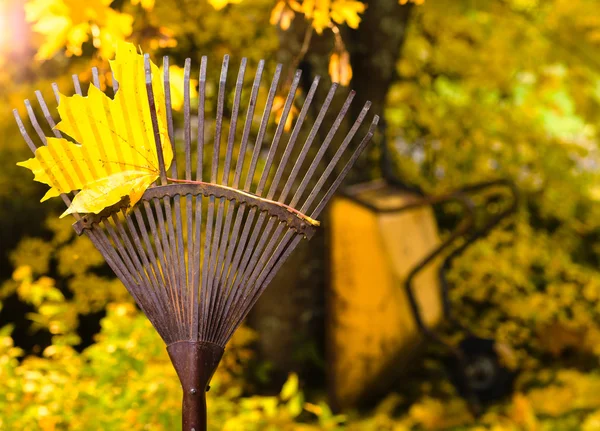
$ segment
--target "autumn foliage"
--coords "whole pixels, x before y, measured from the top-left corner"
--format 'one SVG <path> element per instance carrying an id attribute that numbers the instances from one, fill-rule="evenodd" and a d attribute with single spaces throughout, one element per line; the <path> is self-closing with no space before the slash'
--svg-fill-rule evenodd
<path id="1" fill-rule="evenodd" d="M 27 115 L 23 101 L 39 89 L 51 99 L 51 81 L 70 89 L 74 72 L 84 82 L 91 81 L 90 67 L 99 67 L 101 89 L 111 88 L 113 70 L 119 82 L 129 77 L 119 42 L 132 42 L 135 51 L 149 52 L 155 61 L 168 52 L 180 65 L 186 57 L 218 59 L 224 54 L 256 64 L 261 57 L 272 70 L 277 60 L 321 74 L 352 88 L 365 80 L 365 70 L 378 70 L 390 79 L 387 88 L 367 79 L 372 94 L 379 94 L 386 125 L 379 133 L 392 149 L 394 170 L 398 177 L 433 194 L 491 178 L 510 178 L 521 190 L 517 213 L 469 249 L 455 263 L 449 275 L 453 308 L 461 323 L 480 336 L 493 337 L 503 343 L 506 366 L 518 372 L 514 393 L 488 406 L 480 417 L 473 416 L 450 382 L 435 346 L 423 355 L 400 387 L 371 410 L 335 415 L 328 406 L 323 386 L 292 373 L 280 391 L 259 391 L 269 366 L 255 362 L 256 333 L 246 328 L 236 336 L 210 391 L 215 430 L 494 430 L 600 430 L 600 319 L 600 206 L 598 132 L 600 121 L 600 7 L 590 0 L 399 1 L 319 0 L 163 0 L 26 0 L 10 0 L 0 5 L 0 129 L 0 301 L 0 430 L 99 430 L 172 429 L 179 421 L 179 387 L 161 342 L 88 240 L 75 236 L 56 199 L 38 203 L 48 188 L 33 182 L 31 173 L 15 164 L 30 157 L 13 120 L 12 107 Z M 59 159 L 89 137 L 92 121 L 78 132 L 67 111 L 89 112 L 87 118 L 120 117 L 119 97 L 134 98 L 135 94 L 118 94 L 113 100 L 92 88 L 90 99 L 61 94 L 59 130 L 76 140 L 76 144 L 57 136 L 48 139 Z M 150 146 L 138 177 L 121 163 L 103 165 L 104 173 L 125 185 L 132 199 L 158 175 Z M 50 187 L 52 196 L 76 188 L 96 190 L 97 177 L 53 181 L 40 165 L 44 153 L 25 163 Z M 173 107 L 181 109 L 183 69 L 171 68 Z M 438 214 L 442 237 L 455 227 L 461 212 L 450 208 Z M 376 150 L 365 157 L 359 178 L 379 176 Z M 404 32 L 402 48 L 390 55 L 385 44 L 393 32 Z M 82 192 L 73 209 L 96 203 L 96 195 Z M 462 335 L 449 325 L 443 335 L 452 342 Z M 403 23 L 372 15 L 385 9 L 389 17 L 406 16 Z M 99 328 L 83 331 L 90 321 L 101 322 Z M 16 313 L 25 317 L 15 325 Z M 92 154 L 102 151 L 92 144 Z"/>

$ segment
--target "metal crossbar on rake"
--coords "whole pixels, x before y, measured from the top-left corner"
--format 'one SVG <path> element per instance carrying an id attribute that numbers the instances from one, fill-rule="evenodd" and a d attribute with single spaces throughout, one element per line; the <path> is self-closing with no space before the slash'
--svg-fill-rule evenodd
<path id="1" fill-rule="evenodd" d="M 303 238 L 311 238 L 317 226 L 315 221 L 371 138 L 379 121 L 375 115 L 368 131 L 344 165 L 341 160 L 366 116 L 371 104 L 367 102 L 328 164 L 323 159 L 352 102 L 354 91 L 350 93 L 310 162 L 311 151 L 333 99 L 338 84 L 332 85 L 299 152 L 295 152 L 296 143 L 306 122 L 308 110 L 319 84 L 318 76 L 312 83 L 283 151 L 280 147 L 302 72 L 296 71 L 260 174 L 258 165 L 282 70 L 279 64 L 270 85 L 256 137 L 252 145 L 250 137 L 265 61 L 259 61 L 250 95 L 237 158 L 233 169 L 236 129 L 241 103 L 247 59 L 242 60 L 237 77 L 224 159 L 221 164 L 220 150 L 229 56 L 224 57 L 218 88 L 213 149 L 208 173 L 204 168 L 205 138 L 205 111 L 207 58 L 203 57 L 200 65 L 197 122 L 197 159 L 193 173 L 190 92 L 191 59 L 186 59 L 184 73 L 184 113 L 183 136 L 185 155 L 184 178 L 178 178 L 178 167 L 175 155 L 169 178 L 163 157 L 149 58 L 146 54 L 144 65 L 147 94 L 160 167 L 160 181 L 146 190 L 139 204 L 130 209 L 127 198 L 97 214 L 74 215 L 76 233 L 87 235 L 128 290 L 164 341 L 183 388 L 183 430 L 204 431 L 207 425 L 205 392 L 222 356 L 225 346 L 277 272 Z M 176 150 L 170 90 L 169 59 L 164 57 L 164 85 L 168 132 L 174 155 Z M 62 136 L 41 93 L 37 90 L 36 95 L 47 124 L 57 138 Z M 43 145 L 48 143 L 30 101 L 25 102 L 30 123 Z M 34 153 L 36 147 L 16 109 L 15 117 L 25 141 Z M 100 88 L 99 72 L 93 68 L 93 85 Z M 75 93 L 82 95 L 80 81 L 73 75 Z M 63 193 L 62 198 L 68 207 L 72 199 Z M 59 103 L 58 86 L 53 84 L 54 95 Z M 118 92 L 118 84 L 113 78 L 113 91 Z M 343 165 L 335 177 L 336 165 Z M 297 160 L 290 165 L 293 154 Z"/>

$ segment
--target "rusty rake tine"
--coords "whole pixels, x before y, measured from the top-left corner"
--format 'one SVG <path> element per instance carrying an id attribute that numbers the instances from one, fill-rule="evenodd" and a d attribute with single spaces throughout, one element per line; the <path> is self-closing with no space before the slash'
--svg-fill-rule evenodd
<path id="1" fill-rule="evenodd" d="M 208 315 L 210 303 L 209 302 L 212 297 L 212 281 L 210 278 L 211 268 L 216 258 L 215 243 L 218 243 L 219 235 L 214 233 L 221 227 L 221 220 L 220 213 L 216 220 L 216 226 L 213 227 L 215 207 L 215 196 L 211 195 L 209 198 L 207 220 L 207 228 L 205 238 L 205 252 L 202 274 L 202 287 L 203 299 L 202 303 L 203 311 L 203 328 L 205 331 L 206 325 L 206 320 Z M 219 81 L 219 89 L 218 94 L 215 133 L 213 151 L 213 156 L 211 164 L 211 183 L 217 183 L 220 154 L 220 143 L 221 139 L 225 92 L 226 81 L 229 61 L 229 56 L 225 55 L 223 59 L 221 73 Z M 207 336 L 202 331 L 202 337 Z"/>
<path id="2" fill-rule="evenodd" d="M 371 104 L 370 102 L 366 102 L 357 119 L 351 129 L 346 136 L 330 162 L 302 206 L 300 211 L 303 213 L 307 213 L 311 205 L 318 194 L 338 163 L 363 121 L 370 108 Z"/>
<path id="3" fill-rule="evenodd" d="M 226 306 L 228 317 L 231 311 L 237 308 L 237 302 L 233 300 L 239 297 L 244 287 L 240 287 L 243 281 L 247 278 L 246 275 L 251 267 L 253 262 L 257 261 L 266 240 L 269 236 L 273 226 L 273 220 L 269 219 L 266 228 L 262 229 L 266 216 L 266 212 L 261 212 L 252 232 L 252 234 L 244 249 L 243 259 L 237 268 L 236 274 L 233 274 L 229 291 L 229 297 Z M 262 231 L 258 245 L 256 242 L 261 231 Z"/>
<path id="4" fill-rule="evenodd" d="M 42 143 L 46 146 L 47 142 L 45 135 L 39 123 L 31 105 L 30 101 L 26 99 L 25 104 L 29 119 L 36 132 Z"/>
<path id="5" fill-rule="evenodd" d="M 259 276 L 258 279 L 254 278 L 250 283 L 253 291 L 242 299 L 239 312 L 231 319 L 231 325 L 227 334 L 227 341 L 243 321 L 264 289 L 262 283 L 282 256 L 285 251 L 288 244 L 295 232 L 287 230 L 279 242 L 275 241 L 273 247 L 277 242 L 277 247 L 272 254 L 265 254 L 261 260 L 261 266 L 257 268 Z M 301 235 L 296 234 L 301 240 Z"/>
<path id="6" fill-rule="evenodd" d="M 173 220 L 171 205 L 169 197 L 165 197 L 163 201 L 165 209 L 169 238 L 169 247 L 172 255 L 171 260 L 174 266 L 179 266 L 179 271 L 175 270 L 174 274 L 177 285 L 176 290 L 177 306 L 180 318 L 183 319 L 184 310 L 183 299 L 180 297 L 183 292 L 181 287 L 185 284 L 180 278 L 181 276 L 185 277 L 185 271 L 181 272 L 181 264 L 185 266 L 185 262 L 181 262 L 181 256 L 184 250 L 181 250 L 182 244 L 176 236 Z M 145 53 L 144 58 L 144 65 L 147 93 L 158 159 L 159 163 L 161 183 L 163 185 L 167 184 L 166 169 L 160 136 L 152 79 L 152 74 L 149 55 Z M 167 109 L 167 120 L 171 144 L 173 147 L 172 130 L 172 115 L 170 109 L 170 99 L 166 99 Z M 179 195 L 175 195 L 175 205 L 176 217 L 179 225 L 181 223 Z M 160 206 L 155 201 L 155 206 L 158 212 Z M 177 225 L 177 229 L 179 233 L 182 227 Z M 178 244 L 180 252 L 178 259 Z M 165 229 L 164 225 L 159 228 Z M 173 159 L 175 161 L 175 153 Z"/>
<path id="7" fill-rule="evenodd" d="M 344 118 L 344 117 L 348 110 L 355 95 L 355 91 L 351 91 L 346 100 L 327 135 L 324 141 L 321 145 L 316 155 L 304 176 L 304 177 L 300 185 L 297 189 L 290 203 L 290 206 L 295 207 L 302 196 L 308 184 L 315 172 L 320 162 L 331 142 Z"/>
<path id="8" fill-rule="evenodd" d="M 201 302 L 202 310 L 202 315 L 200 321 L 200 337 L 204 339 L 205 335 L 204 331 L 206 324 L 208 298 L 210 297 L 210 293 L 208 290 L 208 270 L 210 263 L 209 259 L 210 253 L 210 248 L 213 228 L 214 208 L 214 196 L 210 196 L 209 200 L 205 233 L 204 255 L 202 267 L 202 285 L 201 292 L 202 298 Z"/>
<path id="9" fill-rule="evenodd" d="M 83 96 L 82 90 L 78 75 L 73 73 L 72 78 L 74 84 L 74 88 L 77 95 Z"/>
<path id="10" fill-rule="evenodd" d="M 236 189 L 239 185 L 239 182 L 241 178 L 242 172 L 247 150 L 247 146 L 253 120 L 261 80 L 264 67 L 264 60 L 260 60 L 258 65 L 253 84 L 247 110 L 246 118 L 241 141 L 236 167 L 235 174 L 232 186 Z"/>
<path id="11" fill-rule="evenodd" d="M 192 312 L 192 339 L 197 341 L 199 330 L 199 313 L 200 281 L 200 274 L 202 269 L 201 262 L 202 232 L 202 205 L 203 197 L 200 195 L 195 198 L 196 203 L 195 214 L 195 228 L 194 249 L 193 258 L 195 271 L 193 275 L 192 286 L 192 303 L 193 307 Z M 205 123 L 205 98 L 207 57 L 203 56 L 201 60 L 201 65 L 199 75 L 198 117 L 197 144 L 197 157 L 196 180 L 201 182 L 203 178 L 204 129 Z"/>
<path id="12" fill-rule="evenodd" d="M 210 283 L 213 295 L 211 299 L 209 312 L 207 318 L 212 320 L 212 314 L 215 303 L 218 297 L 219 286 L 215 282 L 215 276 L 219 271 L 220 266 L 222 265 L 225 254 L 225 249 L 227 245 L 227 238 L 235 205 L 232 201 L 228 206 L 227 213 L 224 226 L 222 226 L 222 220 L 225 203 L 225 198 L 221 198 L 217 212 L 217 225 L 213 234 L 213 248 L 211 252 L 211 258 L 215 265 L 208 268 L 209 272 L 208 283 Z M 222 184 L 228 185 L 229 174 L 234 144 L 241 97 L 247 59 L 243 58 L 241 62 L 236 83 L 236 87 L 229 131 L 226 155 L 222 179 Z"/>
<path id="13" fill-rule="evenodd" d="M 178 301 L 178 305 L 180 308 L 183 322 L 185 319 L 185 308 L 186 302 L 184 297 L 185 291 L 184 287 L 186 282 L 185 263 L 185 259 L 183 249 L 182 226 L 181 218 L 180 199 L 179 195 L 173 196 L 175 212 L 175 224 L 173 220 L 173 210 L 171 206 L 171 198 L 165 196 L 163 199 L 166 217 L 166 224 L 168 231 L 169 243 L 172 255 L 172 261 L 178 268 L 174 271 L 177 282 L 176 289 Z"/>
<path id="14" fill-rule="evenodd" d="M 174 244 L 168 237 L 167 233 L 167 229 L 165 225 L 165 220 L 159 198 L 157 198 L 153 200 L 154 207 L 156 214 L 156 218 L 158 222 L 158 229 L 161 236 L 165 262 L 167 270 L 171 272 L 172 287 L 171 292 L 173 299 L 173 303 L 176 309 L 176 317 L 178 320 L 178 327 L 182 326 L 183 319 L 181 309 L 179 306 L 178 282 L 179 280 L 176 273 L 177 263 L 173 259 L 177 252 L 172 249 Z M 170 204 L 168 210 L 170 212 Z M 171 230 L 173 229 L 171 225 Z"/>
<path id="15" fill-rule="evenodd" d="M 139 257 L 120 220 L 118 213 L 114 213 L 111 217 L 113 223 L 121 242 L 124 246 L 138 273 L 141 281 L 140 285 L 148 290 L 153 291 L 151 276 L 146 272 L 146 268 L 140 259 L 140 256 L 145 255 L 143 252 Z M 156 316 L 154 316 L 157 322 L 164 328 L 166 328 L 163 319 L 164 313 L 159 312 L 159 308 L 155 295 L 151 295 L 152 299 L 153 299 L 150 304 Z"/>
<path id="16" fill-rule="evenodd" d="M 241 260 L 248 246 L 248 236 L 250 233 L 254 220 L 257 208 L 252 206 L 246 219 L 242 233 L 236 245 L 236 249 L 234 259 L 230 269 L 228 273 L 224 285 L 227 293 L 227 299 L 223 302 L 222 315 L 225 316 L 228 312 L 232 304 L 234 298 L 233 291 L 233 286 L 237 273 L 240 269 Z M 219 333 L 225 328 L 219 328 Z M 226 287 L 230 285 L 230 277 L 231 279 L 231 287 Z"/>
<path id="17" fill-rule="evenodd" d="M 270 185 L 267 195 L 267 199 L 273 199 L 274 196 L 289 159 L 292 154 L 295 144 L 311 104 L 319 83 L 321 77 L 317 76 L 313 81 L 313 82 L 306 97 L 296 123 L 293 130 L 276 171 L 275 175 Z"/>
<path id="18" fill-rule="evenodd" d="M 98 68 L 96 67 L 92 67 L 92 77 L 94 85 L 99 89 L 101 88 L 101 84 L 100 82 Z"/>
<path id="19" fill-rule="evenodd" d="M 263 141 L 267 128 L 269 120 L 281 73 L 282 65 L 278 63 L 274 76 L 272 80 L 269 92 L 263 113 L 259 130 L 255 143 L 249 169 L 246 178 L 243 191 L 247 192 L 250 190 L 254 176 Z"/>
<path id="20" fill-rule="evenodd" d="M 36 91 L 36 95 L 41 106 L 48 124 L 52 129 L 57 137 L 62 137 L 59 131 L 55 129 L 53 125 L 55 124 L 50 114 L 47 105 L 40 91 Z M 61 198 L 68 208 L 71 204 L 71 199 L 66 193 L 61 194 Z M 59 93 L 57 84 L 53 82 L 52 87 L 58 103 L 59 103 Z M 14 112 L 17 117 L 17 122 L 22 125 L 21 121 L 17 111 Z M 81 219 L 78 213 L 72 213 L 76 220 Z M 26 130 L 20 126 L 19 126 L 21 133 Z M 73 191 L 73 194 L 76 195 L 78 191 Z M 24 136 L 27 142 L 28 137 Z M 43 142 L 47 145 L 47 141 L 47 140 Z M 35 149 L 31 151 L 35 153 Z M 46 112 L 48 113 L 46 116 Z"/>
<path id="21" fill-rule="evenodd" d="M 196 263 L 193 258 L 193 198 L 191 194 L 185 195 L 184 207 L 186 215 L 187 239 L 187 282 L 185 288 L 187 297 L 186 299 L 189 321 L 189 331 L 193 326 L 194 307 L 193 280 Z M 185 156 L 185 180 L 191 180 L 192 178 L 191 144 L 190 97 L 190 81 L 191 59 L 187 58 L 185 62 L 184 75 L 184 134 Z"/>
<path id="22" fill-rule="evenodd" d="M 279 202 L 284 202 L 286 199 L 292 187 L 306 157 L 317 134 L 323 120 L 328 110 L 339 84 L 334 83 L 330 89 L 308 136 L 290 174 L 287 179 L 283 189 L 278 199 Z"/>
<path id="23" fill-rule="evenodd" d="M 173 178 L 178 178 L 178 174 L 176 156 L 176 147 L 174 137 L 174 131 L 172 109 L 172 103 L 170 81 L 170 64 L 168 56 L 164 56 L 163 59 L 163 76 L 165 99 L 168 132 L 173 154 L 173 159 L 171 167 L 171 174 Z M 186 67 L 187 65 L 187 59 L 186 61 Z"/>
<path id="24" fill-rule="evenodd" d="M 150 229 L 155 242 L 157 255 L 163 273 L 163 277 L 167 282 L 165 286 L 171 299 L 170 302 L 173 307 L 173 313 L 178 323 L 180 322 L 179 315 L 176 308 L 176 294 L 177 284 L 175 276 L 172 271 L 174 270 L 174 266 L 169 260 L 170 253 L 168 249 L 168 240 L 166 239 L 166 235 L 162 218 L 162 212 L 159 218 L 157 210 L 156 221 L 157 219 L 159 224 L 157 228 L 154 214 L 148 201 L 143 202 Z M 159 200 L 154 200 L 155 208 L 158 202 L 158 207 L 160 207 Z"/>
<path id="25" fill-rule="evenodd" d="M 273 103 L 276 93 L 282 69 L 282 65 L 278 64 L 272 81 L 263 113 L 261 122 L 256 140 L 250 165 L 246 178 L 243 191 L 249 191 L 251 186 L 262 145 L 267 128 L 268 122 L 271 112 Z M 237 246 L 236 255 L 233 263 L 237 266 L 245 248 L 240 245 L 245 242 L 254 218 L 255 208 L 252 208 L 244 226 L 242 237 L 242 241 Z M 230 306 L 230 297 L 225 305 L 226 309 Z M 229 274 L 226 280 L 226 286 L 229 281 Z"/>
<path id="26" fill-rule="evenodd" d="M 202 218 L 202 205 L 203 195 L 195 196 L 196 207 L 195 210 L 195 226 L 194 249 L 193 258 L 195 271 L 192 278 L 192 297 L 191 301 L 193 306 L 192 311 L 192 340 L 198 340 L 199 322 L 199 307 L 200 273 L 202 269 L 201 264 L 201 248 Z"/>
<path id="27" fill-rule="evenodd" d="M 114 72 L 111 72 L 111 79 L 113 92 L 113 96 L 116 95 L 117 92 L 119 88 L 119 85 L 115 77 L 115 76 Z"/>
<path id="28" fill-rule="evenodd" d="M 366 147 L 374 134 L 379 121 L 379 116 L 375 115 L 367 133 L 359 146 L 344 167 L 334 182 L 330 187 L 318 205 L 312 213 L 310 217 L 318 217 L 339 186 L 345 178 L 347 174 Z"/>
<path id="29" fill-rule="evenodd" d="M 131 232 L 135 245 L 146 269 L 147 273 L 152 275 L 152 280 L 156 295 L 158 303 L 164 311 L 169 303 L 165 295 L 167 281 L 163 276 L 158 265 L 152 246 L 148 236 L 146 226 L 139 208 L 135 208 L 133 211 L 144 242 L 143 244 L 137 231 L 136 226 L 131 217 L 124 216 L 130 232 Z M 163 317 L 169 315 L 171 312 L 166 312 Z M 146 250 L 144 251 L 144 243 L 146 246 Z"/>
<path id="30" fill-rule="evenodd" d="M 268 274 L 262 283 L 259 288 L 259 292 L 262 293 L 264 290 L 270 283 L 283 264 L 285 263 L 302 239 L 302 235 L 297 234 L 292 240 L 283 253 L 273 262 L 272 266 L 268 272 Z M 227 342 L 243 321 L 243 318 L 238 321 L 228 333 L 223 342 Z M 258 294 L 253 299 L 247 310 L 250 310 L 255 304 L 260 294 Z"/>
<path id="31" fill-rule="evenodd" d="M 252 124 L 261 79 L 264 68 L 264 60 L 260 60 L 258 65 L 253 84 L 247 111 L 245 123 L 239 151 L 233 183 L 234 188 L 238 187 L 241 176 L 246 154 L 249 135 Z M 227 276 L 232 257 L 236 246 L 237 238 L 246 206 L 243 202 L 238 207 L 233 229 L 228 243 L 221 240 L 222 247 L 227 247 L 227 255 L 223 264 L 221 272 L 215 280 L 215 283 L 222 283 L 223 287 L 227 284 L 221 282 L 223 278 Z M 217 300 L 215 306 L 215 319 L 212 320 L 209 330 L 212 331 L 215 324 L 219 324 L 218 319 L 220 315 L 219 310 L 225 292 L 217 296 Z M 230 217 L 228 212 L 225 232 L 227 232 L 230 221 Z M 234 210 L 235 205 L 232 201 L 230 208 Z"/>
<path id="32" fill-rule="evenodd" d="M 58 106 L 59 103 L 60 105 L 60 92 L 57 84 L 56 83 L 52 83 L 51 86 Z"/>
<path id="33" fill-rule="evenodd" d="M 211 165 L 211 183 L 217 183 L 220 153 L 220 149 L 222 126 L 224 105 L 225 93 L 225 87 L 229 61 L 229 55 L 224 55 L 219 83 L 219 88 L 217 104 L 217 108 L 214 143 L 212 164 Z"/>
<path id="34" fill-rule="evenodd" d="M 146 251 L 138 234 L 134 223 L 131 217 L 127 216 L 124 209 L 122 213 L 123 218 L 126 223 L 137 252 L 142 261 L 142 267 L 145 271 L 151 286 L 151 294 L 155 309 L 160 311 L 157 319 L 161 320 L 164 327 L 166 328 L 170 326 L 168 320 L 165 320 L 169 313 L 166 308 L 163 292 L 165 289 L 162 288 L 159 278 L 162 278 L 160 272 L 157 273 L 154 264 L 151 264 L 148 258 L 151 252 L 151 250 Z M 117 217 L 118 224 L 117 226 L 122 236 L 127 234 L 126 233 L 119 218 Z M 136 218 L 141 214 L 137 211 Z"/>
<path id="35" fill-rule="evenodd" d="M 37 147 L 31 138 L 28 133 L 17 109 L 13 109 L 13 113 L 16 121 L 20 132 L 25 141 L 32 152 L 35 153 L 37 149 Z"/>
<path id="36" fill-rule="evenodd" d="M 184 96 L 184 134 L 185 156 L 185 180 L 192 180 L 191 142 L 191 132 L 190 115 L 191 117 L 190 108 L 190 79 L 191 59 L 187 58 L 185 62 L 184 75 L 184 86 L 183 90 Z"/>
<path id="37" fill-rule="evenodd" d="M 149 104 L 151 120 L 153 129 L 156 148 L 159 165 L 161 184 L 163 185 L 167 184 L 166 170 L 160 135 L 153 87 L 152 82 L 152 75 L 149 54 L 145 54 L 144 57 L 145 82 L 146 84 L 147 96 Z"/>
<path id="38" fill-rule="evenodd" d="M 302 72 L 301 70 L 297 70 L 296 72 L 285 102 L 283 111 L 278 123 L 274 137 L 266 159 L 264 167 L 255 194 L 261 196 L 267 180 L 278 148 L 279 142 L 284 131 L 288 116 L 294 102 L 295 96 Z"/>
<path id="39" fill-rule="evenodd" d="M 227 147 L 226 155 L 223 174 L 221 184 L 228 185 L 229 181 L 230 166 L 231 164 L 235 139 L 238 118 L 243 84 L 245 73 L 247 59 L 243 58 L 241 62 L 236 82 L 235 93 L 230 123 Z"/>
<path id="40" fill-rule="evenodd" d="M 121 267 L 121 269 L 126 270 L 125 275 L 129 274 L 128 281 L 129 286 L 125 284 L 128 290 L 142 310 L 147 315 L 149 319 L 157 328 L 161 327 L 151 314 L 147 314 L 149 311 L 144 302 L 140 300 L 139 292 L 136 286 L 140 286 L 139 282 L 135 279 L 135 270 L 132 274 L 130 263 L 124 259 L 128 254 L 123 250 L 123 246 L 113 237 L 115 231 L 109 228 L 110 224 L 105 219 L 104 224 L 114 243 L 114 248 L 111 244 L 104 231 L 98 227 L 97 232 L 97 238 L 103 243 L 105 254 L 110 256 L 115 265 Z"/>
<path id="41" fill-rule="evenodd" d="M 260 273 L 262 269 L 267 262 L 270 254 L 280 238 L 283 230 L 286 226 L 285 223 L 280 221 L 272 235 L 271 231 L 275 225 L 276 217 L 270 217 L 266 227 L 255 249 L 252 257 L 243 274 L 236 281 L 236 285 L 233 291 L 236 292 L 237 300 L 233 309 L 228 313 L 233 319 L 237 319 L 240 315 L 244 303 L 247 299 L 254 287 L 253 281 Z M 267 244 L 267 237 L 269 240 Z"/>
<path id="42" fill-rule="evenodd" d="M 43 97 L 42 93 L 39 90 L 35 92 L 39 104 L 42 109 L 42 111 L 47 122 L 56 138 L 62 138 L 61 132 L 56 128 L 56 124 L 50 113 L 49 109 Z"/>
<path id="43" fill-rule="evenodd" d="M 236 241 L 239 239 L 238 234 L 246 207 L 243 203 L 237 206 L 237 212 L 233 228 L 228 239 L 225 234 L 229 232 L 228 228 L 224 230 L 224 236 L 221 241 L 224 244 L 223 249 L 227 249 L 227 254 L 223 263 L 218 268 L 218 272 L 215 281 L 216 285 L 221 287 L 220 292 L 216 299 L 213 311 L 211 315 L 211 323 L 209 326 L 209 333 L 215 333 L 221 323 L 222 312 L 221 307 L 223 300 L 227 293 L 226 283 L 223 281 L 230 269 L 231 261 L 235 249 Z M 230 205 L 235 206 L 235 202 L 230 202 Z"/>
<path id="44" fill-rule="evenodd" d="M 17 123 L 20 132 L 30 150 L 31 150 L 34 155 L 37 149 L 35 144 L 29 135 L 18 112 L 18 110 L 14 109 L 13 114 Z M 69 196 L 64 193 L 60 195 L 63 201 L 68 208 L 71 204 L 71 200 Z M 74 214 L 75 218 L 79 220 L 79 215 Z"/>
<path id="45" fill-rule="evenodd" d="M 159 164 L 161 184 L 163 185 L 167 184 L 166 168 L 160 135 L 154 92 L 152 81 L 152 72 L 149 54 L 144 54 L 144 64 L 145 80 L 151 120 L 154 134 L 155 142 Z M 173 266 L 180 264 L 177 255 L 177 247 L 172 217 L 170 198 L 166 197 L 163 200 L 165 207 L 166 219 L 168 227 L 169 240 L 163 237 L 163 246 L 168 245 L 165 243 L 167 240 L 171 255 L 171 261 Z M 173 147 L 172 130 L 172 116 L 170 112 L 170 99 L 166 98 L 167 112 L 167 120 L 171 144 Z M 155 201 L 155 208 L 160 215 L 159 220 L 160 229 L 166 235 L 164 228 L 164 224 L 161 224 L 162 218 L 162 211 L 159 204 Z M 179 275 L 179 271 L 174 270 L 174 280 L 177 284 L 176 289 L 176 293 L 181 285 Z M 168 76 L 168 58 L 166 67 L 165 68 L 167 78 Z M 165 92 L 171 87 L 165 85 Z M 178 312 L 182 312 L 181 307 L 178 305 Z M 179 303 L 179 295 L 176 295 L 178 301 Z M 175 161 L 175 153 L 173 159 Z"/>
<path id="46" fill-rule="evenodd" d="M 199 84 L 198 107 L 198 116 L 197 120 L 198 124 L 197 137 L 197 160 L 196 181 L 203 181 L 203 164 L 204 142 L 205 114 L 206 79 L 207 57 L 203 56 L 201 60 L 201 65 L 199 75 Z"/>
<path id="47" fill-rule="evenodd" d="M 176 195 L 172 198 L 174 199 L 175 217 L 175 232 L 177 243 L 178 257 L 176 260 L 179 265 L 180 283 L 179 287 L 182 303 L 182 308 L 184 311 L 184 317 L 190 317 L 185 314 L 190 314 L 191 309 L 189 307 L 188 295 L 189 293 L 187 287 L 188 285 L 186 275 L 185 249 L 184 248 L 184 232 L 181 205 L 181 199 L 180 195 Z M 187 196 L 184 202 L 184 211 L 187 215 Z M 174 224 L 171 220 L 169 223 Z"/>

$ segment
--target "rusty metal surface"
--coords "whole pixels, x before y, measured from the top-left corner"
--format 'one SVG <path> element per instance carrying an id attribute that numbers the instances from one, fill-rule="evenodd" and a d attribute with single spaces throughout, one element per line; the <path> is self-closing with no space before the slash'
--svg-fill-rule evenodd
<path id="1" fill-rule="evenodd" d="M 253 135 L 253 121 L 264 70 L 264 60 L 258 63 L 249 98 L 242 95 L 247 59 L 242 59 L 235 83 L 233 103 L 227 109 L 229 122 L 224 122 L 229 57 L 225 56 L 221 68 L 214 120 L 206 117 L 207 58 L 203 56 L 199 70 L 198 107 L 193 109 L 190 100 L 191 59 L 186 60 L 184 72 L 183 153 L 178 165 L 170 89 L 169 58 L 163 57 L 165 106 L 168 133 L 174 155 L 170 170 L 165 164 L 158 126 L 157 108 L 151 76 L 150 60 L 146 54 L 144 69 L 148 101 L 161 174 L 158 183 L 147 190 L 139 204 L 130 209 L 125 201 L 98 214 L 74 215 L 76 233 L 87 235 L 125 286 L 168 346 L 176 368 L 181 368 L 179 356 L 188 357 L 191 353 L 178 353 L 184 341 L 203 348 L 198 357 L 207 358 L 206 346 L 224 347 L 279 269 L 289 257 L 300 241 L 313 235 L 315 228 L 309 221 L 319 216 L 375 132 L 379 118 L 376 114 L 359 144 L 349 149 L 371 106 L 367 103 L 328 163 L 323 159 L 328 148 L 338 141 L 336 135 L 352 102 L 354 91 L 350 93 L 332 125 L 326 130 L 323 124 L 338 86 L 333 84 L 315 118 L 309 118 L 310 106 L 320 81 L 317 76 L 305 98 L 290 134 L 283 130 L 296 99 L 301 73 L 297 71 L 292 81 L 274 132 L 268 131 L 283 66 L 277 66 L 264 104 L 257 133 Z M 30 124 L 26 126 L 15 109 L 14 114 L 24 139 L 33 152 L 38 146 L 31 137 L 29 127 L 33 128 L 42 145 L 46 145 L 46 139 L 30 102 L 25 101 Z M 212 349 L 211 361 L 200 360 L 197 371 L 178 373 L 194 385 L 202 385 L 217 360 Z M 62 136 L 41 93 L 35 92 L 44 117 L 56 137 Z M 203 404 L 184 398 L 188 418 L 199 417 Z M 244 105 L 246 112 L 240 139 L 237 131 L 238 119 Z M 75 74 L 73 80 L 75 93 L 83 95 L 82 86 Z M 93 68 L 93 85 L 100 87 L 98 71 Z M 192 108 L 197 119 L 197 130 L 193 138 Z M 224 153 L 221 148 L 226 123 L 228 127 Z M 57 84 L 52 85 L 57 104 L 60 94 Z M 63 194 L 65 205 L 71 204 L 71 197 Z M 323 142 L 314 142 L 323 133 L 327 134 Z M 343 155 L 351 152 L 347 162 L 342 164 Z M 266 136 L 273 136 L 270 145 L 264 143 Z M 118 91 L 118 83 L 113 79 L 113 92 Z M 184 430 L 196 429 L 187 421 Z M 302 148 L 296 145 L 305 136 Z M 207 424 L 195 421 L 201 429 Z M 212 144 L 206 141 L 212 132 Z"/>
<path id="2" fill-rule="evenodd" d="M 183 390 L 182 413 L 183 430 L 206 431 L 207 418 L 206 393 L 209 389 L 209 383 L 218 366 L 224 352 L 223 348 L 213 343 L 203 342 L 180 341 L 166 347 L 170 358 L 179 378 Z"/>

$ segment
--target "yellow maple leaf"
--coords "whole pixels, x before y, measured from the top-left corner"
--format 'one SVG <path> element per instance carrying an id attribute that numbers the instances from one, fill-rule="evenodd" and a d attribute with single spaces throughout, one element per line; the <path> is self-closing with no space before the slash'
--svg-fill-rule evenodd
<path id="1" fill-rule="evenodd" d="M 38 148 L 34 158 L 17 164 L 31 170 L 35 175 L 35 180 L 52 186 L 41 201 L 76 190 L 80 190 L 69 207 L 61 217 L 73 212 L 84 213 L 97 213 L 107 207 L 117 203 L 124 197 L 129 197 L 131 206 L 138 202 L 144 192 L 159 177 L 159 166 L 153 129 L 147 97 L 144 72 L 144 57 L 136 53 L 134 45 L 122 42 L 117 47 L 117 57 L 111 64 L 111 68 L 120 86 L 113 100 L 94 86 L 90 86 L 87 97 L 76 95 L 72 97 L 61 96 L 58 109 L 61 119 L 56 128 L 76 141 L 76 144 L 62 138 L 47 138 L 47 146 Z M 152 63 L 152 79 L 156 103 L 160 137 L 166 168 L 170 165 L 173 155 L 166 127 L 165 97 L 159 68 Z"/>

